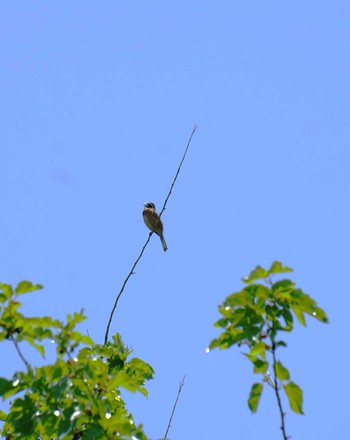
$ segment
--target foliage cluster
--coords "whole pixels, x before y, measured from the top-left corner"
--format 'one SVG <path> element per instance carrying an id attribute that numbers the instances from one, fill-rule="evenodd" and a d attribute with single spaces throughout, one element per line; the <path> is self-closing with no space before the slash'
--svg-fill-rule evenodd
<path id="1" fill-rule="evenodd" d="M 127 409 L 120 390 L 140 393 L 147 397 L 146 381 L 153 378 L 153 368 L 140 359 L 131 356 L 131 350 L 125 346 L 118 333 L 103 345 L 95 344 L 90 337 L 79 332 L 76 327 L 86 318 L 82 312 L 67 316 L 66 323 L 49 317 L 26 317 L 20 313 L 20 296 L 43 288 L 28 281 L 22 281 L 15 288 L 7 284 L 0 284 L 0 342 L 11 341 L 25 367 L 23 371 L 18 371 L 9 379 L 0 377 L 0 397 L 4 400 L 12 399 L 8 413 L 0 410 L 1 429 L 0 434 L 8 440 L 17 439 L 66 439 L 71 440 L 120 439 L 147 440 L 142 425 L 136 425 L 132 415 Z M 216 348 L 227 349 L 235 345 L 246 348 L 244 355 L 252 363 L 254 373 L 261 376 L 261 380 L 252 384 L 248 400 L 249 409 L 256 413 L 265 384 L 274 390 L 280 414 L 283 439 L 288 440 L 281 394 L 282 389 L 294 413 L 303 414 L 303 391 L 291 378 L 289 370 L 277 357 L 277 349 L 288 346 L 281 335 L 293 331 L 295 320 L 305 327 L 307 314 L 323 323 L 329 322 L 327 316 L 314 300 L 290 280 L 285 278 L 275 281 L 274 277 L 293 270 L 275 261 L 267 271 L 258 265 L 243 281 L 245 285 L 241 290 L 228 296 L 219 307 L 221 317 L 214 325 L 221 330 L 221 334 L 211 341 L 208 350 Z M 23 344 L 29 344 L 45 358 L 45 341 L 54 343 L 56 355 L 53 362 L 40 367 L 33 367 L 27 360 L 22 351 Z M 172 413 L 167 432 L 171 423 Z"/>
<path id="2" fill-rule="evenodd" d="M 126 347 L 118 334 L 113 337 L 113 341 L 103 345 L 95 344 L 89 336 L 81 334 L 76 328 L 79 323 L 86 319 L 82 312 L 68 315 L 66 323 L 47 317 L 24 317 L 19 310 L 21 305 L 20 296 L 42 288 L 27 281 L 21 281 L 14 290 L 10 284 L 0 284 L 0 341 L 11 340 L 25 366 L 25 371 L 16 372 L 11 379 L 0 378 L 0 395 L 3 400 L 13 398 L 8 414 L 0 410 L 0 419 L 4 422 L 0 434 L 7 439 L 80 439 L 95 440 L 104 438 L 146 440 L 142 425 L 137 426 L 134 422 L 133 416 L 128 412 L 121 396 L 121 389 L 141 393 L 147 397 L 145 382 L 153 377 L 153 370 L 147 363 L 135 357 L 130 359 L 131 350 Z M 54 342 L 56 349 L 56 360 L 51 364 L 33 368 L 23 355 L 21 348 L 23 343 L 31 344 L 44 358 L 45 354 L 44 341 Z"/>
<path id="3" fill-rule="evenodd" d="M 329 322 L 325 313 L 312 298 L 296 286 L 294 282 L 288 279 L 284 279 L 273 282 L 273 277 L 277 275 L 292 272 L 291 268 L 284 266 L 276 260 L 268 270 L 258 266 L 246 277 L 242 280 L 245 284 L 242 290 L 229 295 L 219 307 L 221 318 L 215 323 L 215 327 L 222 329 L 221 335 L 210 342 L 209 350 L 216 348 L 227 349 L 234 345 L 247 347 L 247 352 L 243 353 L 253 365 L 253 372 L 262 376 L 262 381 L 252 385 L 248 400 L 248 406 L 252 412 L 256 412 L 265 383 L 271 386 L 275 392 L 281 416 L 281 427 L 285 440 L 287 437 L 284 419 L 285 414 L 282 405 L 279 389 L 283 389 L 288 400 L 290 407 L 295 413 L 303 414 L 303 393 L 301 388 L 292 380 L 288 369 L 276 356 L 277 348 L 286 347 L 287 343 L 279 336 L 285 332 L 291 332 L 294 327 L 295 317 L 301 325 L 306 326 L 306 314 L 324 323 Z"/>

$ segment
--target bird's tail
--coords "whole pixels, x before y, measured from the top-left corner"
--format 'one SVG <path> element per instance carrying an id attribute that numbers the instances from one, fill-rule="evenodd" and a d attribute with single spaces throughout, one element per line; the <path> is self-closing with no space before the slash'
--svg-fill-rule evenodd
<path id="1" fill-rule="evenodd" d="M 163 234 L 160 234 L 160 238 L 163 248 L 164 251 L 167 251 L 168 248 L 165 240 Z"/>

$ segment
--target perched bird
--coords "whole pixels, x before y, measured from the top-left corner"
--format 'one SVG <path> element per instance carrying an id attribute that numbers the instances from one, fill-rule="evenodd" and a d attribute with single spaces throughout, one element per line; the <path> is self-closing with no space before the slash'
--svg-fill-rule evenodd
<path id="1" fill-rule="evenodd" d="M 144 204 L 143 217 L 144 221 L 146 225 L 151 231 L 156 233 L 160 238 L 163 248 L 164 251 L 167 251 L 167 245 L 163 235 L 163 224 L 160 218 L 158 213 L 156 211 L 155 204 L 151 202 L 149 202 Z"/>

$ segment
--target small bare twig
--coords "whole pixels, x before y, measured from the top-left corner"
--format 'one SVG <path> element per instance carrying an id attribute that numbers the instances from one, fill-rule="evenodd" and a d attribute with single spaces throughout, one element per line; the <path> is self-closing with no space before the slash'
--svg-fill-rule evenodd
<path id="1" fill-rule="evenodd" d="M 19 356 L 29 370 L 30 366 L 29 362 L 25 359 L 25 358 L 21 351 L 17 342 L 15 338 L 12 335 L 11 339 Z"/>
<path id="2" fill-rule="evenodd" d="M 278 381 L 277 377 L 276 366 L 277 361 L 276 360 L 276 346 L 274 341 L 272 339 L 272 349 L 273 363 L 273 367 L 274 379 L 273 377 L 274 385 L 273 389 L 274 388 L 278 404 L 281 420 L 281 430 L 283 435 L 283 439 L 286 440 L 289 438 L 286 433 L 285 420 L 285 412 L 283 411 L 281 399 L 279 391 Z"/>
<path id="3" fill-rule="evenodd" d="M 186 376 L 184 376 L 181 381 L 179 387 L 176 399 L 174 403 L 170 418 L 168 424 L 163 440 L 166 440 L 167 438 L 168 433 L 170 429 L 172 421 L 177 405 L 179 397 L 181 393 L 182 389 L 184 385 L 185 379 Z"/>
<path id="4" fill-rule="evenodd" d="M 119 292 L 117 296 L 110 315 L 107 326 L 105 334 L 104 343 L 106 344 L 108 340 L 109 331 L 110 327 L 113 317 L 115 311 L 119 300 L 130 277 L 134 274 L 134 270 L 136 266 L 140 260 L 150 240 L 152 232 L 148 235 L 148 238 L 143 246 L 141 251 L 138 257 L 134 263 L 130 271 L 125 279 Z M 184 153 L 181 161 L 177 170 L 176 174 L 164 203 L 161 211 L 159 215 L 161 216 L 166 207 L 166 205 L 171 194 L 176 181 L 180 171 L 188 150 L 191 143 L 192 138 L 197 128 L 196 124 L 192 131 L 190 136 Z"/>
<path id="5" fill-rule="evenodd" d="M 108 340 L 109 329 L 112 321 L 113 316 L 119 300 L 129 279 L 134 272 L 134 270 L 136 266 L 141 258 L 150 240 L 152 234 L 150 233 L 147 240 L 143 246 L 143 247 L 138 257 L 134 263 L 129 273 L 125 279 L 121 288 L 117 296 L 113 307 L 111 312 L 107 326 L 104 340 L 104 344 L 106 344 Z"/>
<path id="6" fill-rule="evenodd" d="M 172 183 L 168 194 L 165 200 L 162 208 L 159 214 L 161 216 L 164 211 L 166 207 L 166 205 L 171 194 L 176 181 L 180 171 L 183 163 L 185 159 L 187 152 L 192 140 L 192 138 L 197 128 L 196 124 L 193 128 L 193 129 L 190 136 L 184 153 L 181 161 L 177 170 L 176 174 Z"/>

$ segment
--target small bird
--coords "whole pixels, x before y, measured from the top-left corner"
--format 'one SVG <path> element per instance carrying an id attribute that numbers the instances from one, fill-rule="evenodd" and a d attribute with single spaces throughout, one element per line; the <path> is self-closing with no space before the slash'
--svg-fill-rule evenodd
<path id="1" fill-rule="evenodd" d="M 158 213 L 156 211 L 155 204 L 151 202 L 149 202 L 144 204 L 143 217 L 144 221 L 146 225 L 151 231 L 156 233 L 160 238 L 163 248 L 164 251 L 167 251 L 167 245 L 163 235 L 163 224 L 160 218 Z"/>

